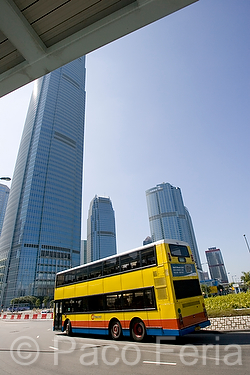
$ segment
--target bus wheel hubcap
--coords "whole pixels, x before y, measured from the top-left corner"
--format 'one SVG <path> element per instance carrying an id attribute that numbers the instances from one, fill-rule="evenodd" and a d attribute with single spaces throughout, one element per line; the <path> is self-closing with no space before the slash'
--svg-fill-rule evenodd
<path id="1" fill-rule="evenodd" d="M 143 333 L 143 329 L 140 323 L 136 323 L 134 326 L 134 332 L 136 336 L 140 337 Z"/>
<path id="2" fill-rule="evenodd" d="M 114 324 L 113 328 L 113 332 L 114 336 L 117 336 L 115 337 L 119 336 L 120 330 L 119 326 L 116 322 L 116 324 Z"/>

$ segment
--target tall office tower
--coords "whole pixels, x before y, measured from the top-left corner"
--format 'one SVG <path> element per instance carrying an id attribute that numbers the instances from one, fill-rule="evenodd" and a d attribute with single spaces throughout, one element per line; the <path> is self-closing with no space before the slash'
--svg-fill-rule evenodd
<path id="1" fill-rule="evenodd" d="M 149 220 L 151 235 L 153 241 L 157 241 L 163 239 L 174 239 L 187 242 L 190 246 L 199 274 L 202 272 L 202 268 L 194 231 L 190 215 L 187 209 L 184 205 L 180 187 L 175 187 L 168 183 L 162 183 L 146 191 L 146 195 Z"/>
<path id="2" fill-rule="evenodd" d="M 1 303 L 8 307 L 12 298 L 25 295 L 46 296 L 53 296 L 55 273 L 61 270 L 80 264 L 81 220 L 83 150 L 85 102 L 85 56 L 51 73 L 36 81 L 34 87 L 27 115 L 15 168 L 0 244 L 0 270 L 5 270 L 0 275 L 1 291 Z"/>
<path id="3" fill-rule="evenodd" d="M 9 197 L 9 193 L 10 191 L 9 187 L 5 185 L 0 183 L 0 235 L 1 237 L 2 228 L 4 219 L 7 206 L 8 199 Z"/>
<path id="4" fill-rule="evenodd" d="M 206 257 L 207 260 L 210 273 L 212 279 L 218 279 L 223 283 L 228 283 L 228 279 L 227 274 L 224 263 L 221 251 L 215 247 L 212 247 L 205 251 Z"/>
<path id="5" fill-rule="evenodd" d="M 112 205 L 110 198 L 106 197 L 101 197 L 96 195 L 93 199 L 90 204 L 87 223 L 87 260 L 88 262 L 92 261 L 116 254 L 117 253 L 116 246 L 115 214 Z"/>
<path id="6" fill-rule="evenodd" d="M 81 257 L 80 264 L 86 264 L 87 262 L 87 240 L 81 240 Z"/>

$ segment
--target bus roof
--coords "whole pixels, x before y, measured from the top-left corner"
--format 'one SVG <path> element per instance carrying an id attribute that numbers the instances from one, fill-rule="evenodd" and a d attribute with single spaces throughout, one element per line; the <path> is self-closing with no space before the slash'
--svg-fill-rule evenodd
<path id="1" fill-rule="evenodd" d="M 130 250 L 107 257 L 103 258 L 84 264 L 58 272 L 57 275 L 64 273 L 66 273 L 70 271 L 79 269 L 86 266 L 95 264 L 101 261 L 104 261 L 112 259 L 122 255 L 125 255 L 135 251 L 137 251 L 145 248 L 149 248 L 155 245 L 161 244 L 163 243 L 180 245 L 187 246 L 189 246 L 189 244 L 183 241 L 172 239 L 163 239 L 165 240 L 161 240 L 154 242 L 150 243 L 146 245 L 135 248 Z"/>

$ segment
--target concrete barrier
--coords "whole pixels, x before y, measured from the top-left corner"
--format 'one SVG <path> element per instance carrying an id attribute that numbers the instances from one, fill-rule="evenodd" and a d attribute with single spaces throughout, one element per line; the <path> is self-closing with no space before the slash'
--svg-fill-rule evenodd
<path id="1" fill-rule="evenodd" d="M 15 314 L 11 313 L 1 313 L 0 316 L 0 320 L 30 320 L 28 319 L 34 320 L 38 320 L 40 319 L 45 320 L 49 320 L 53 319 L 53 312 L 51 313 L 19 313 Z"/>

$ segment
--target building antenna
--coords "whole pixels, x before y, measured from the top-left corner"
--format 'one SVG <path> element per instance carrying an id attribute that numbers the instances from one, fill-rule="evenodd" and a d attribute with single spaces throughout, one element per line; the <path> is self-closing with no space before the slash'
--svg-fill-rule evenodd
<path id="1" fill-rule="evenodd" d="M 242 236 L 244 236 L 248 250 L 250 253 L 250 248 L 245 234 Z"/>

